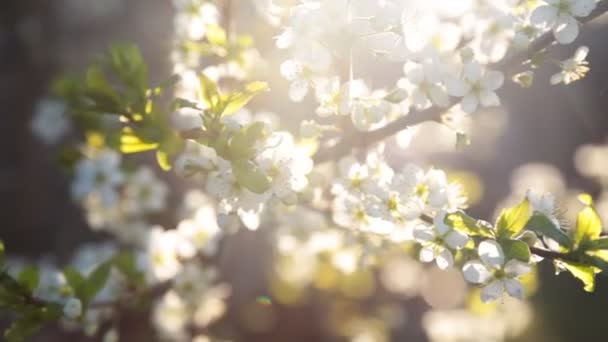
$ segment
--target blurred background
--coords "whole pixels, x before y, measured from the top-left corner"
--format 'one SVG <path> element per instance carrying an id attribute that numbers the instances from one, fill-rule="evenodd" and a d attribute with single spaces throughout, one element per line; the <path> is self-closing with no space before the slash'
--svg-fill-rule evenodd
<path id="1" fill-rule="evenodd" d="M 89 229 L 82 212 L 69 196 L 69 179 L 55 164 L 55 150 L 43 143 L 31 133 L 31 117 L 43 107 L 50 82 L 64 72 L 81 70 L 112 42 L 132 42 L 139 45 L 150 68 L 153 83 L 170 76 L 174 9 L 170 0 L 5 0 L 0 3 L 0 219 L 0 238 L 5 241 L 11 254 L 34 259 L 51 254 L 64 261 L 84 242 L 104 240 Z M 436 124 L 426 124 L 393 138 L 387 148 L 393 162 L 417 161 L 449 170 L 451 176 L 463 182 L 471 200 L 471 215 L 492 220 L 499 206 L 519 200 L 529 187 L 553 192 L 559 198 L 564 220 L 571 220 L 576 211 L 575 194 L 586 191 L 598 199 L 598 208 L 606 223 L 608 218 L 608 147 L 602 147 L 608 134 L 608 47 L 605 43 L 608 32 L 608 18 L 602 17 L 585 26 L 577 43 L 589 46 L 591 71 L 586 78 L 567 87 L 547 85 L 552 70 L 541 70 L 536 73 L 537 82 L 528 90 L 508 81 L 501 95 L 504 106 L 499 110 L 479 112 L 470 119 L 472 145 L 458 151 L 454 150 L 453 137 Z M 330 332 L 335 321 L 357 312 L 373 311 L 374 320 L 362 321 L 361 326 L 391 341 L 450 341 L 450 333 L 443 337 L 440 332 L 467 329 L 492 322 L 461 317 L 458 310 L 467 300 L 463 282 L 452 274 L 421 266 L 417 277 L 396 271 L 398 278 L 386 281 L 356 303 L 319 291 L 309 293 L 304 305 L 292 306 L 259 299 L 271 295 L 272 239 L 261 232 L 242 231 L 231 238 L 227 247 L 232 253 L 223 261 L 221 274 L 233 288 L 227 315 L 214 328 L 229 338 L 239 341 L 340 341 L 346 339 Z M 608 300 L 608 279 L 599 275 L 595 293 L 585 293 L 578 281 L 567 275 L 555 276 L 550 264 L 540 266 L 539 288 L 530 305 L 515 311 L 512 324 L 501 328 L 515 331 L 503 334 L 511 341 L 604 341 L 606 334 L 603 326 Z M 275 112 L 288 125 L 314 113 L 314 104 L 293 106 L 284 92 L 288 84 L 279 75 L 279 64 L 286 58 L 273 46 L 276 30 L 255 14 L 254 6 L 244 2 L 237 13 L 236 30 L 251 34 L 266 64 L 259 76 L 270 83 L 274 98 L 265 95 L 254 103 L 254 107 Z M 120 325 L 126 341 L 153 341 L 150 325 L 139 312 L 122 317 Z M 358 74 L 374 74 L 375 85 L 389 84 L 399 78 L 394 65 L 378 68 L 371 57 L 360 56 L 356 68 Z M 77 333 L 67 336 L 50 326 L 35 341 L 94 341 Z M 571 57 L 573 46 L 551 48 L 551 54 L 561 60 Z M 185 186 L 165 174 L 176 194 Z M 395 259 L 392 265 L 396 270 L 411 260 Z M 401 296 L 386 290 L 387 284 L 396 284 Z M 408 277 L 419 283 L 419 289 L 408 288 Z M 378 340 L 363 334 L 358 342 Z M 424 314 L 433 308 L 433 315 Z"/>

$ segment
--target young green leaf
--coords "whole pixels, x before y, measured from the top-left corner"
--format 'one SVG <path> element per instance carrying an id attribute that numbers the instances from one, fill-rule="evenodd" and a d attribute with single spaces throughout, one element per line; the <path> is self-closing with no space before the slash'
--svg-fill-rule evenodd
<path id="1" fill-rule="evenodd" d="M 561 230 L 548 218 L 544 214 L 537 212 L 535 212 L 527 223 L 525 229 L 547 237 L 559 243 L 560 245 L 568 247 L 571 246 L 571 241 L 567 234 Z"/>
<path id="2" fill-rule="evenodd" d="M 225 47 L 227 43 L 227 36 L 225 31 L 221 26 L 214 24 L 210 24 L 212 25 L 207 25 L 207 29 L 206 34 L 207 40 L 213 45 L 219 46 L 221 47 Z"/>
<path id="3" fill-rule="evenodd" d="M 17 279 L 19 283 L 30 291 L 34 291 L 38 285 L 39 281 L 39 269 L 33 266 L 30 266 L 23 269 L 19 274 Z"/>
<path id="4" fill-rule="evenodd" d="M 133 130 L 129 128 L 124 128 L 120 136 L 120 152 L 127 154 L 132 153 L 138 153 L 155 149 L 158 147 L 158 143 L 152 143 L 143 141 L 140 137 L 137 136 Z"/>
<path id="5" fill-rule="evenodd" d="M 82 298 L 85 303 L 89 303 L 96 296 L 98 292 L 104 288 L 109 277 L 112 267 L 112 259 L 97 266 L 86 279 L 86 283 L 84 287 L 84 297 Z"/>
<path id="6" fill-rule="evenodd" d="M 588 206 L 578 213 L 577 218 L 577 223 L 576 228 L 574 232 L 574 243 L 577 248 L 585 244 L 590 241 L 598 239 L 602 231 L 602 224 L 599 216 L 595 210 L 592 206 Z"/>
<path id="7" fill-rule="evenodd" d="M 255 145 L 256 141 L 262 139 L 266 133 L 265 130 L 266 125 L 262 122 L 255 122 L 243 128 L 230 139 L 229 144 L 230 156 L 234 159 L 243 159 L 243 160 L 252 158 L 255 154 Z"/>
<path id="8" fill-rule="evenodd" d="M 584 290 L 588 292 L 593 292 L 595 288 L 595 274 L 597 273 L 597 269 L 595 267 L 571 262 L 562 262 L 563 266 L 576 278 L 580 280 L 584 285 Z"/>
<path id="9" fill-rule="evenodd" d="M 504 210 L 499 217 L 496 224 L 498 236 L 508 238 L 516 235 L 523 230 L 530 217 L 530 208 L 528 200 L 524 199 L 520 204 L 512 208 Z"/>
<path id="10" fill-rule="evenodd" d="M 136 286 L 144 286 L 144 276 L 142 272 L 138 270 L 135 257 L 132 252 L 121 252 L 114 256 L 113 261 L 115 266 L 127 279 L 130 283 Z"/>
<path id="11" fill-rule="evenodd" d="M 502 247 L 504 252 L 508 259 L 514 259 L 525 262 L 529 261 L 531 254 L 528 244 L 524 242 L 519 240 L 509 239 L 504 239 L 500 241 L 501 248 Z"/>
<path id="12" fill-rule="evenodd" d="M 74 292 L 75 296 L 81 300 L 85 299 L 85 292 L 86 280 L 78 270 L 70 266 L 68 266 L 62 271 L 66 279 L 67 283 Z"/>
<path id="13" fill-rule="evenodd" d="M 217 108 L 219 104 L 220 100 L 220 95 L 219 91 L 215 82 L 202 73 L 199 73 L 199 80 L 201 92 L 201 97 L 207 107 L 214 111 L 216 115 L 220 115 L 222 112 L 217 113 Z"/>
<path id="14" fill-rule="evenodd" d="M 446 215 L 444 222 L 456 230 L 466 233 L 470 235 L 475 235 L 487 237 L 493 237 L 493 233 L 492 229 L 488 225 L 484 225 L 482 222 L 475 219 L 469 216 L 462 211 L 458 211 Z"/>
<path id="15" fill-rule="evenodd" d="M 171 170 L 172 166 L 169 156 L 166 152 L 161 150 L 157 150 L 156 153 L 156 157 L 158 164 L 161 168 L 162 170 L 167 171 Z"/>
<path id="16" fill-rule="evenodd" d="M 270 182 L 267 176 L 254 166 L 250 161 L 246 160 L 233 160 L 232 165 L 233 171 L 237 181 L 240 185 L 253 192 L 260 194 L 266 192 L 270 186 Z"/>
<path id="17" fill-rule="evenodd" d="M 232 93 L 227 96 L 224 101 L 224 108 L 222 111 L 222 115 L 229 115 L 235 113 L 249 103 L 250 100 L 256 95 L 269 89 L 266 82 L 251 82 L 246 85 L 244 90 Z"/>

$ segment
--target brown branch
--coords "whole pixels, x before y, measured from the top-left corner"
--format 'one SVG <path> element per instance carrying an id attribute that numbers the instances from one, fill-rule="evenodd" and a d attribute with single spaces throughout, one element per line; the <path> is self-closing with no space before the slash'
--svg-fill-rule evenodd
<path id="1" fill-rule="evenodd" d="M 446 108 L 431 107 L 425 110 L 412 112 L 405 116 L 401 117 L 381 128 L 367 132 L 363 132 L 357 131 L 353 126 L 349 127 L 350 134 L 346 136 L 335 145 L 321 150 L 314 156 L 315 163 L 321 163 L 337 159 L 347 154 L 354 148 L 363 148 L 392 136 L 410 126 L 418 124 L 427 121 L 439 121 Z M 530 59 L 537 53 L 543 49 L 554 43 L 554 38 L 553 33 L 549 31 L 538 38 L 526 49 L 509 56 L 497 63 L 490 65 L 491 68 L 497 70 L 507 73 Z M 608 11 L 608 1 L 601 1 L 593 12 L 589 16 L 582 19 L 580 23 L 586 23 L 598 17 Z M 450 106 L 454 105 L 457 101 L 453 98 Z"/>
<path id="2" fill-rule="evenodd" d="M 558 252 L 544 249 L 535 247 L 530 247 L 531 253 L 549 260 L 558 260 L 574 262 L 580 262 L 580 260 L 575 256 L 571 254 Z"/>

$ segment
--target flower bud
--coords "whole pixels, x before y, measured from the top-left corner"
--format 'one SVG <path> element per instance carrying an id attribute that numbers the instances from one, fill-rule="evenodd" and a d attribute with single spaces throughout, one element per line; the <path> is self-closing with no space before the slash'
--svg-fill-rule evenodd
<path id="1" fill-rule="evenodd" d="M 82 304 L 81 302 L 78 298 L 72 297 L 65 302 L 63 309 L 64 316 L 70 319 L 75 319 L 79 317 L 82 313 Z"/>

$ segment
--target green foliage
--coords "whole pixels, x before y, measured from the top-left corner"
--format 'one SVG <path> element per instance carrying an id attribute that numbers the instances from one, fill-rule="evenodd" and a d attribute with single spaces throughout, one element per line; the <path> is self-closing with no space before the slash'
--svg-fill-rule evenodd
<path id="1" fill-rule="evenodd" d="M 33 266 L 28 266 L 21 271 L 18 276 L 18 282 L 27 289 L 31 292 L 35 290 L 38 285 L 39 281 L 39 269 Z"/>
<path id="2" fill-rule="evenodd" d="M 588 292 L 593 292 L 595 288 L 595 275 L 598 271 L 595 267 L 573 262 L 565 262 L 560 262 L 566 270 L 573 276 L 578 279 L 582 282 L 584 286 L 584 290 Z"/>
<path id="3" fill-rule="evenodd" d="M 576 226 L 573 237 L 575 248 L 586 248 L 588 244 L 592 244 L 592 241 L 599 239 L 602 229 L 602 224 L 599 216 L 593 207 L 589 205 L 578 213 Z"/>
<path id="4" fill-rule="evenodd" d="M 136 287 L 141 287 L 145 285 L 144 274 L 137 269 L 136 260 L 134 254 L 129 252 L 124 251 L 119 253 L 114 256 L 113 261 L 114 266 L 122 273 L 130 284 Z"/>
<path id="5" fill-rule="evenodd" d="M 263 193 L 268 190 L 270 186 L 270 182 L 267 176 L 260 170 L 250 161 L 245 160 L 233 160 L 232 165 L 233 171 L 238 183 L 242 186 L 251 191 L 255 193 Z"/>
<path id="6" fill-rule="evenodd" d="M 492 238 L 494 236 L 494 232 L 490 226 L 481 221 L 475 219 L 469 216 L 462 211 L 458 211 L 446 215 L 444 222 L 454 229 L 465 233 L 469 235 L 476 236 L 480 236 Z"/>
<path id="7" fill-rule="evenodd" d="M 83 303 L 90 303 L 95 297 L 105 286 L 109 277 L 112 267 L 112 259 L 102 263 L 95 268 L 89 275 L 86 279 L 84 286 L 84 294 Z"/>
<path id="8" fill-rule="evenodd" d="M 64 276 L 74 295 L 84 303 L 83 299 L 85 298 L 86 279 L 78 270 L 71 266 L 67 266 L 63 271 Z"/>
<path id="9" fill-rule="evenodd" d="M 256 142 L 264 138 L 267 134 L 265 130 L 266 125 L 262 122 L 255 122 L 243 128 L 232 137 L 228 143 L 231 159 L 239 160 L 250 159 L 254 157 L 256 152 L 255 147 Z"/>
<path id="10" fill-rule="evenodd" d="M 524 228 L 530 217 L 530 206 L 528 200 L 524 199 L 521 203 L 514 207 L 503 210 L 496 223 L 498 237 L 507 238 L 513 237 L 520 233 Z"/>
<path id="11" fill-rule="evenodd" d="M 507 259 L 514 259 L 525 262 L 529 262 L 531 254 L 528 244 L 523 241 L 519 240 L 511 239 L 504 239 L 499 241 L 500 244 L 504 252 Z"/>
<path id="12" fill-rule="evenodd" d="M 218 88 L 217 84 L 202 73 L 199 76 L 199 80 L 201 92 L 201 99 L 207 108 L 207 112 L 211 114 L 212 118 L 218 119 L 222 116 L 232 114 L 244 107 L 255 95 L 268 90 L 268 85 L 264 82 L 251 82 L 246 84 L 242 89 L 226 94 L 222 94 Z"/>
<path id="13" fill-rule="evenodd" d="M 63 272 L 68 284 L 73 291 L 75 296 L 82 302 L 85 308 L 105 286 L 109 277 L 113 264 L 113 258 L 100 264 L 86 277 L 73 267 L 66 267 Z"/>
<path id="14" fill-rule="evenodd" d="M 222 111 L 222 115 L 227 115 L 232 114 L 236 112 L 241 109 L 248 104 L 251 99 L 258 94 L 268 90 L 268 85 L 264 82 L 251 82 L 246 84 L 242 90 L 231 93 L 223 97 L 222 102 L 224 103 L 224 107 Z"/>
<path id="15" fill-rule="evenodd" d="M 567 234 L 560 229 L 548 218 L 544 214 L 537 212 L 535 212 L 527 223 L 525 229 L 547 237 L 557 242 L 561 245 L 567 247 L 571 245 L 571 241 Z"/>

